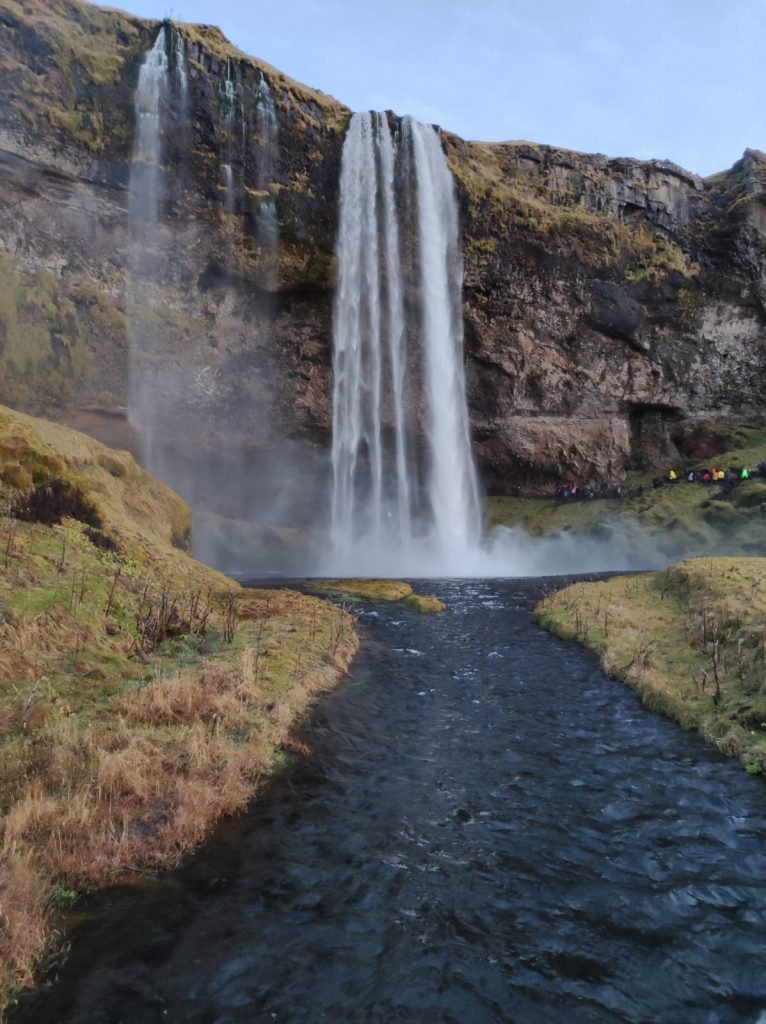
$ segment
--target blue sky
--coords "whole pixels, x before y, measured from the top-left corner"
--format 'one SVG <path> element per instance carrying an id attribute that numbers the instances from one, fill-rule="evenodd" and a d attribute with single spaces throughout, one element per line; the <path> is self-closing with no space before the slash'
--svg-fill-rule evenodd
<path id="1" fill-rule="evenodd" d="M 391 109 L 437 123 L 469 139 L 523 139 L 612 156 L 669 159 L 703 176 L 733 165 L 746 147 L 766 149 L 766 0 L 451 0 L 122 0 L 118 5 L 141 16 L 218 24 L 237 47 L 270 63 L 296 79 L 332 95 L 354 109 Z"/>

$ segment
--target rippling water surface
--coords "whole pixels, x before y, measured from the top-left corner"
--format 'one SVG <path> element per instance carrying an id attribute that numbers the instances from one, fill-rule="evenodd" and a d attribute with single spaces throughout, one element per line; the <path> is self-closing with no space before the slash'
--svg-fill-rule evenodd
<path id="1" fill-rule="evenodd" d="M 365 606 L 359 622 L 366 641 L 346 683 L 316 708 L 303 733 L 313 752 L 290 774 L 276 780 L 249 813 L 223 827 L 209 846 L 173 876 L 93 897 L 72 932 L 72 955 L 60 974 L 13 1018 L 29 1022 L 155 1022 L 331 1024 L 495 1024 L 602 1024 L 724 1024 L 766 1022 L 766 787 L 672 724 L 643 711 L 631 691 L 605 679 L 591 656 L 542 632 L 531 623 L 530 610 L 540 590 L 536 581 L 431 581 L 427 587 L 449 603 L 444 615 L 419 616 L 394 605 Z"/>

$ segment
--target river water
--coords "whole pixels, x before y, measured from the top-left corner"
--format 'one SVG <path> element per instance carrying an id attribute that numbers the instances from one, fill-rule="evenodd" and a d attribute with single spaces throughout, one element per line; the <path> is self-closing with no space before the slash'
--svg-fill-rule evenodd
<path id="1" fill-rule="evenodd" d="M 71 933 L 72 949 L 66 965 L 13 1015 L 13 1021 L 128 1024 L 171 1021 L 204 1024 L 498 1024 L 617 1024 L 755 1024 L 766 1020 L 766 787 L 693 736 L 642 709 L 630 690 L 605 678 L 590 655 L 539 630 L 530 619 L 541 581 L 432 581 L 426 586 L 449 604 L 443 615 L 419 616 L 396 605 L 366 605 L 359 622 L 365 642 L 346 682 L 316 707 L 301 733 L 312 752 L 275 780 L 248 813 L 224 825 L 204 850 L 173 875 L 100 894 L 86 902 Z"/>

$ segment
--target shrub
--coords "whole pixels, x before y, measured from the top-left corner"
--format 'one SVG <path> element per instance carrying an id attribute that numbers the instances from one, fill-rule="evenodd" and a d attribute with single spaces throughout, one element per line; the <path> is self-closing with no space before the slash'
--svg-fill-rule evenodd
<path id="1" fill-rule="evenodd" d="M 18 463 L 14 463 L 4 467 L 0 475 L 0 480 L 7 485 L 17 490 L 28 491 L 33 485 L 33 479 L 29 471 Z"/>
<path id="2" fill-rule="evenodd" d="M 101 529 L 103 525 L 102 519 L 96 508 L 79 487 L 61 479 L 57 478 L 40 484 L 29 494 L 19 498 L 11 507 L 11 515 L 21 520 L 49 525 L 59 524 L 67 516 L 96 529 Z"/>
<path id="3" fill-rule="evenodd" d="M 84 533 L 94 546 L 101 550 L 115 553 L 120 550 L 119 546 L 115 540 L 108 534 L 101 529 L 90 526 L 86 526 Z"/>

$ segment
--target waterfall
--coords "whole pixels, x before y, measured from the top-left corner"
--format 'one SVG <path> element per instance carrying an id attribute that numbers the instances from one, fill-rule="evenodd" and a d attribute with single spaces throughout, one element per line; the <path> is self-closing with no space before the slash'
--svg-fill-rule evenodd
<path id="1" fill-rule="evenodd" d="M 235 204 L 233 170 L 231 164 L 221 164 L 221 174 L 225 191 L 224 206 L 226 213 L 233 213 Z"/>
<path id="2" fill-rule="evenodd" d="M 342 154 L 338 244 L 338 280 L 334 316 L 331 556 L 327 571 L 412 574 L 457 571 L 480 542 L 480 502 L 471 453 L 462 358 L 462 275 L 454 185 L 435 130 L 405 118 L 399 144 L 395 149 L 386 115 L 365 113 L 352 116 Z M 416 459 L 409 449 L 405 391 L 414 390 L 413 367 L 419 363 L 422 381 L 415 405 L 422 406 L 426 445 L 426 477 L 419 478 Z M 417 251 L 419 310 L 404 317 L 408 273 L 401 255 L 400 226 L 411 235 Z M 403 218 L 413 183 L 416 189 L 415 226 Z M 421 352 L 408 354 L 407 338 L 419 338 Z M 412 167 L 413 174 L 397 173 L 397 163 Z"/>
<path id="3" fill-rule="evenodd" d="M 129 185 L 128 211 L 130 242 L 127 282 L 127 318 L 129 345 L 129 417 L 140 438 L 143 462 L 150 470 L 155 469 L 154 435 L 156 404 L 151 395 L 153 377 L 149 368 L 160 342 L 152 318 L 152 290 L 162 275 L 163 265 L 160 232 L 160 208 L 162 177 L 162 154 L 161 109 L 166 96 L 169 66 L 167 28 L 162 25 L 152 48 L 145 55 L 141 64 L 134 98 L 135 126 Z"/>
<path id="4" fill-rule="evenodd" d="M 260 201 L 256 224 L 258 240 L 263 246 L 274 247 L 278 241 L 278 223 L 276 207 L 273 196 L 268 192 L 269 182 L 273 179 L 276 168 L 278 149 L 278 119 L 274 98 L 265 75 L 259 70 L 256 91 L 256 123 L 261 149 L 256 182 L 259 192 L 265 193 Z"/>
<path id="5" fill-rule="evenodd" d="M 180 108 L 184 119 L 188 111 L 188 70 L 186 56 L 186 44 L 184 39 L 180 32 L 176 29 L 175 38 L 175 69 L 179 79 L 181 97 Z"/>
<path id="6" fill-rule="evenodd" d="M 166 85 L 168 66 L 166 31 L 162 26 L 151 50 L 147 52 L 140 67 L 134 102 L 136 124 L 130 178 L 130 214 L 131 226 L 141 227 L 150 232 L 157 223 L 158 215 L 161 153 L 160 104 Z"/>
<path id="7" fill-rule="evenodd" d="M 407 118 L 412 140 L 416 179 L 424 343 L 427 422 L 430 459 L 429 474 L 429 494 L 439 549 L 463 551 L 474 549 L 479 543 L 481 516 L 476 475 L 471 452 L 463 362 L 463 327 L 462 304 L 463 270 L 453 178 L 446 163 L 438 136 L 434 130 Z"/>
<path id="8" fill-rule="evenodd" d="M 237 99 L 236 84 L 234 78 L 234 68 L 231 58 L 227 58 L 227 66 L 226 77 L 223 88 L 223 94 L 227 110 L 227 118 L 232 118 Z"/>

